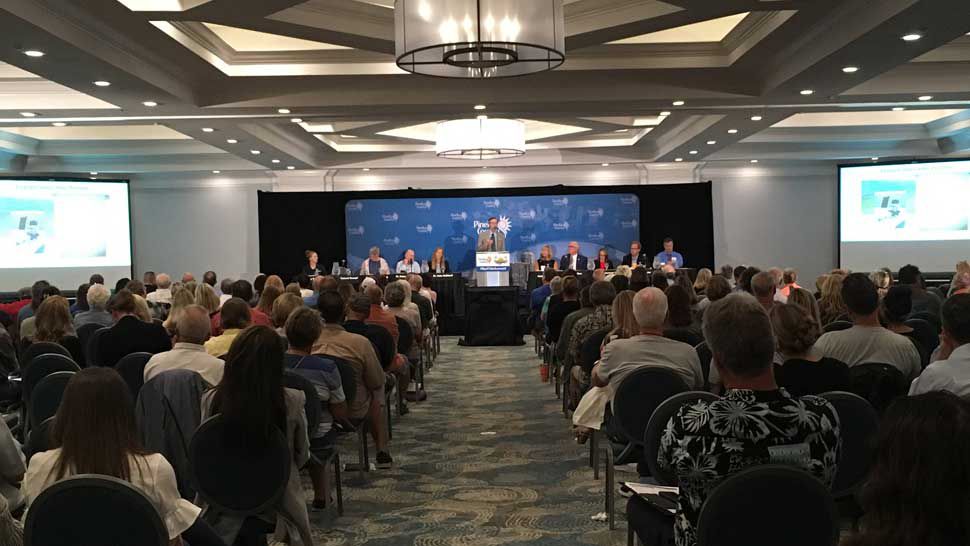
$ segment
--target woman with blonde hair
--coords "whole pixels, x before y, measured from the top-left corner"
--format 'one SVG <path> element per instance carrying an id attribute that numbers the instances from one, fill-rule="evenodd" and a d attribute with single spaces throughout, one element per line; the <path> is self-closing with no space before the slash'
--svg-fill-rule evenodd
<path id="1" fill-rule="evenodd" d="M 146 299 L 138 294 L 133 294 L 135 302 L 135 314 L 137 318 L 143 322 L 152 323 L 153 319 L 151 312 Z"/>
<path id="2" fill-rule="evenodd" d="M 182 311 L 187 307 L 196 303 L 194 293 L 187 288 L 184 285 L 173 290 L 172 295 L 172 304 L 167 317 L 162 326 L 168 331 L 170 335 L 174 335 L 176 328 L 175 324 Z M 197 290 L 200 285 L 196 285 Z M 203 283 L 203 286 L 209 287 Z"/>
<path id="3" fill-rule="evenodd" d="M 220 301 L 213 288 L 207 284 L 204 283 L 197 285 L 194 295 L 195 303 L 205 308 L 208 312 L 210 316 L 219 310 L 220 305 Z"/>
<path id="4" fill-rule="evenodd" d="M 625 265 L 621 265 L 616 268 L 614 275 L 617 275 L 626 277 L 629 279 L 632 275 L 633 269 L 629 266 Z"/>
<path id="5" fill-rule="evenodd" d="M 284 329 L 287 320 L 293 311 L 303 306 L 303 299 L 296 295 L 288 292 L 283 294 L 276 299 L 273 304 L 271 316 L 272 322 L 278 333 L 285 336 Z"/>
<path id="6" fill-rule="evenodd" d="M 262 312 L 269 318 L 272 314 L 274 301 L 284 293 L 283 289 L 278 287 L 274 284 L 267 283 L 259 297 L 256 309 Z"/>
<path id="7" fill-rule="evenodd" d="M 450 266 L 444 254 L 444 249 L 441 247 L 436 247 L 432 254 L 430 259 L 428 262 L 428 272 L 435 274 L 442 274 L 450 272 Z"/>
<path id="8" fill-rule="evenodd" d="M 38 342 L 44 341 L 58 343 L 65 337 L 74 334 L 73 319 L 70 313 L 68 300 L 62 296 L 56 295 L 45 299 L 38 308 L 35 321 L 35 332 L 33 336 L 33 341 Z"/>
<path id="9" fill-rule="evenodd" d="M 701 268 L 698 272 L 693 285 L 694 290 L 697 296 L 701 296 L 705 295 L 706 289 L 709 282 L 713 275 L 712 271 L 707 268 Z"/>
<path id="10" fill-rule="evenodd" d="M 803 288 L 791 288 L 787 302 L 801 307 L 806 310 L 820 328 L 822 325 L 818 302 L 812 293 Z"/>
<path id="11" fill-rule="evenodd" d="M 554 270 L 558 270 L 558 263 L 553 255 L 551 246 L 547 244 L 542 246 L 540 252 L 540 256 L 533 265 L 533 271 L 541 271 L 546 268 L 550 268 Z"/>
<path id="12" fill-rule="evenodd" d="M 774 305 L 770 313 L 771 326 L 776 340 L 776 350 L 781 355 L 782 366 L 775 365 L 775 375 L 778 386 L 783 387 L 795 396 L 816 395 L 824 392 L 849 390 L 849 369 L 845 363 L 835 359 L 823 356 L 815 349 L 815 344 L 821 333 L 821 329 L 807 310 L 800 306 L 792 303 Z"/>
<path id="13" fill-rule="evenodd" d="M 267 287 L 274 286 L 279 289 L 280 294 L 285 291 L 285 286 L 283 282 L 281 277 L 277 275 L 271 275 L 266 278 L 263 292 Z"/>
<path id="14" fill-rule="evenodd" d="M 842 288 L 844 277 L 838 274 L 830 274 L 825 280 L 821 288 L 821 297 L 819 301 L 819 306 L 821 323 L 823 327 L 828 324 L 838 319 L 847 313 L 847 309 L 842 298 Z"/>
<path id="15" fill-rule="evenodd" d="M 612 304 L 612 312 L 614 327 L 604 339 L 603 348 L 610 342 L 617 339 L 628 339 L 639 334 L 639 326 L 633 313 L 633 300 L 636 293 L 630 290 L 624 290 L 617 294 Z"/>
<path id="16" fill-rule="evenodd" d="M 893 279 L 892 278 L 891 273 L 881 269 L 872 272 L 870 275 L 870 279 L 876 286 L 880 298 L 883 298 L 892 284 Z"/>

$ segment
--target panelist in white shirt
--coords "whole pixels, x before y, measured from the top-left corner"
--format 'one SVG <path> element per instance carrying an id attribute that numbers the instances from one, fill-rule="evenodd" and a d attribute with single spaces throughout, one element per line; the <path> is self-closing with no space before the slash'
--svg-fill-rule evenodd
<path id="1" fill-rule="evenodd" d="M 420 274 L 426 271 L 425 267 L 419 261 L 415 260 L 415 253 L 413 249 L 408 249 L 405 253 L 404 258 L 397 263 L 396 268 L 396 273 L 413 273 Z"/>

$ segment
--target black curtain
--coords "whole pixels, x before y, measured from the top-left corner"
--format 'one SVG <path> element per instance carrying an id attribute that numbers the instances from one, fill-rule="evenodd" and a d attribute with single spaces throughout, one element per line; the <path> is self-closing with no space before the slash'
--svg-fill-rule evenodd
<path id="1" fill-rule="evenodd" d="M 668 236 L 674 239 L 677 250 L 684 254 L 686 265 L 693 268 L 714 267 L 713 206 L 711 182 L 685 184 L 605 186 L 588 187 L 562 186 L 497 189 L 484 194 L 482 190 L 419 190 L 340 192 L 258 192 L 258 205 L 261 273 L 281 275 L 286 280 L 301 271 L 305 262 L 304 250 L 312 249 L 318 252 L 320 268 L 328 272 L 332 262 L 346 259 L 345 204 L 351 200 L 366 199 L 526 196 L 531 195 L 571 195 L 597 193 L 634 193 L 640 198 L 640 236 L 644 252 L 651 255 L 662 250 L 662 240 Z M 609 241 L 620 249 L 628 247 L 629 241 Z"/>

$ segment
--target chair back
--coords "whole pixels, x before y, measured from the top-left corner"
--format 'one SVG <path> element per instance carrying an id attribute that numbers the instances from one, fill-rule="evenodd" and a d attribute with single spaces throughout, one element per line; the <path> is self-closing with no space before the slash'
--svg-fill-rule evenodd
<path id="1" fill-rule="evenodd" d="M 94 324 L 88 324 L 81 327 L 78 331 L 78 335 L 82 342 L 85 351 L 87 367 L 101 366 L 101 358 L 99 350 L 99 339 L 109 328 Z"/>
<path id="2" fill-rule="evenodd" d="M 220 512 L 243 517 L 262 513 L 279 501 L 286 487 L 289 478 L 291 463 L 290 451 L 282 431 L 275 430 L 272 438 L 257 449 L 236 447 L 230 437 L 230 431 L 226 426 L 221 415 L 216 415 L 203 422 L 193 436 L 189 448 L 189 453 L 193 482 L 200 498 Z"/>
<path id="3" fill-rule="evenodd" d="M 85 367 L 86 358 L 79 339 L 76 335 L 69 335 L 60 339 L 58 343 L 63 347 L 68 350 L 73 360 L 83 368 Z"/>
<path id="4" fill-rule="evenodd" d="M 839 537 L 839 520 L 833 497 L 823 483 L 807 472 L 794 467 L 779 465 L 762 465 L 744 469 L 728 477 L 714 489 L 704 503 L 697 524 L 697 546 L 835 546 Z"/>
<path id="5" fill-rule="evenodd" d="M 144 370 L 148 362 L 153 355 L 146 352 L 137 352 L 126 355 L 115 365 L 115 369 L 125 381 L 129 388 L 132 395 L 132 400 L 137 400 L 139 392 L 144 384 Z"/>
<path id="6" fill-rule="evenodd" d="M 580 366 L 585 372 L 590 373 L 596 362 L 600 359 L 601 353 L 601 348 L 603 341 L 610 330 L 606 329 L 594 332 L 581 343 L 580 348 Z"/>
<path id="7" fill-rule="evenodd" d="M 30 399 L 28 414 L 32 429 L 42 422 L 52 417 L 56 414 L 68 383 L 75 373 L 71 371 L 61 371 L 52 373 L 43 378 L 33 389 Z"/>
<path id="8" fill-rule="evenodd" d="M 849 329 L 853 326 L 852 322 L 841 320 L 836 320 L 827 324 L 822 328 L 825 333 L 836 331 L 840 331 Z"/>
<path id="9" fill-rule="evenodd" d="M 677 484 L 676 474 L 671 469 L 663 470 L 658 462 L 661 440 L 669 420 L 684 406 L 701 401 L 710 402 L 720 399 L 717 395 L 703 391 L 690 391 L 674 395 L 662 402 L 653 412 L 649 419 L 644 435 L 644 458 L 650 470 L 650 474 L 658 484 L 672 486 Z"/>
<path id="10" fill-rule="evenodd" d="M 62 480 L 45 489 L 31 504 L 24 526 L 24 546 L 71 546 L 100 544 L 120 546 L 165 546 L 169 544 L 167 529 L 156 509 L 146 495 L 127 482 L 113 477 L 90 474 L 82 474 Z"/>
<path id="11" fill-rule="evenodd" d="M 55 417 L 50 417 L 32 428 L 23 446 L 23 450 L 28 466 L 30 460 L 34 454 L 39 453 L 53 449 L 53 442 L 51 438 Z"/>
<path id="12" fill-rule="evenodd" d="M 665 329 L 663 333 L 664 337 L 670 339 L 695 346 L 704 341 L 703 337 L 696 332 L 696 331 L 686 327 L 679 328 L 671 328 Z"/>
<path id="13" fill-rule="evenodd" d="M 90 354 L 89 343 L 94 333 L 103 327 L 102 325 L 95 323 L 87 323 L 76 329 L 76 334 L 80 343 L 82 351 L 84 351 L 86 363 Z"/>
<path id="14" fill-rule="evenodd" d="M 695 350 L 699 359 L 702 371 L 705 389 L 709 384 L 710 369 L 713 356 L 711 351 L 706 341 L 703 341 L 695 346 Z"/>
<path id="15" fill-rule="evenodd" d="M 838 499 L 854 495 L 868 474 L 874 455 L 874 447 L 873 443 L 879 424 L 879 416 L 874 407 L 864 398 L 852 393 L 833 391 L 819 395 L 832 404 L 838 414 L 840 423 L 841 453 L 837 466 L 837 471 L 832 488 L 833 496 Z"/>
<path id="16" fill-rule="evenodd" d="M 903 322 L 908 326 L 913 328 L 915 336 L 924 346 L 925 351 L 929 354 L 933 353 L 939 345 L 939 334 L 940 332 L 934 324 L 924 319 L 918 318 L 911 318 Z M 924 340 L 927 343 L 923 344 Z"/>
<path id="17" fill-rule="evenodd" d="M 36 342 L 30 344 L 24 351 L 20 358 L 20 366 L 22 370 L 26 369 L 33 359 L 41 355 L 48 354 L 58 354 L 66 357 L 71 358 L 70 352 L 64 347 L 58 344 L 50 342 Z"/>
<path id="18" fill-rule="evenodd" d="M 865 399 L 881 414 L 896 397 L 905 395 L 908 391 L 909 385 L 901 371 L 889 364 L 881 363 L 864 363 L 849 368 L 850 382 L 850 391 Z"/>
<path id="19" fill-rule="evenodd" d="M 649 419 L 657 407 L 671 396 L 688 391 L 688 387 L 679 374 L 666 367 L 646 365 L 631 372 L 616 386 L 611 407 L 612 409 L 611 429 L 615 429 L 629 444 L 642 445 Z"/>
<path id="20" fill-rule="evenodd" d="M 311 435 L 316 431 L 322 417 L 322 405 L 315 387 L 311 381 L 294 370 L 284 370 L 283 383 L 286 388 L 288 388 L 302 391 L 305 396 L 305 411 L 307 422 L 307 429 Z"/>
<path id="21" fill-rule="evenodd" d="M 409 322 L 400 317 L 395 317 L 399 332 L 398 346 L 397 348 L 399 354 L 408 355 L 415 341 L 415 333 Z"/>
<path id="22" fill-rule="evenodd" d="M 62 371 L 77 372 L 81 370 L 76 363 L 67 356 L 55 353 L 47 353 L 34 357 L 23 370 L 22 381 L 22 388 L 23 400 L 29 404 L 31 395 L 33 390 L 40 382 L 44 378 L 53 373 Z"/>
<path id="23" fill-rule="evenodd" d="M 942 329 L 942 322 L 940 317 L 932 313 L 925 311 L 913 313 L 909 316 L 909 319 L 919 319 L 925 321 L 931 325 L 938 334 Z"/>

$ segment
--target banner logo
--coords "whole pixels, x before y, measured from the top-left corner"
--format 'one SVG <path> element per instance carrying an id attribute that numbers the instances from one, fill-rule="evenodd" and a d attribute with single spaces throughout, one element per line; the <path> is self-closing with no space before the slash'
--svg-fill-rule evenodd
<path id="1" fill-rule="evenodd" d="M 604 216 L 604 208 L 592 208 L 587 211 L 590 218 L 600 218 Z"/>
<path id="2" fill-rule="evenodd" d="M 588 234 L 588 240 L 591 242 L 600 242 L 604 241 L 605 237 L 604 233 L 602 232 L 595 232 L 597 233 L 592 233 Z"/>
<path id="3" fill-rule="evenodd" d="M 357 226 L 348 228 L 348 235 L 353 236 L 363 236 L 365 232 L 364 226 Z"/>
<path id="4" fill-rule="evenodd" d="M 631 195 L 622 195 L 620 198 L 620 203 L 624 205 L 633 205 L 637 204 L 638 200 L 637 196 Z"/>
<path id="5" fill-rule="evenodd" d="M 400 243 L 400 238 L 396 236 L 392 238 L 387 238 L 383 239 L 383 244 L 386 246 L 398 246 Z"/>
<path id="6" fill-rule="evenodd" d="M 508 216 L 502 215 L 498 217 L 498 222 L 497 229 L 507 236 L 512 227 L 512 221 Z M 475 219 L 473 226 L 477 233 L 481 233 L 487 231 L 489 227 L 488 222 L 483 222 Z"/>
<path id="7" fill-rule="evenodd" d="M 570 225 L 568 221 L 563 221 L 565 222 L 557 222 L 552 224 L 552 228 L 557 231 L 566 231 L 570 229 Z"/>
<path id="8" fill-rule="evenodd" d="M 388 214 L 384 214 L 383 213 L 382 218 L 384 222 L 397 222 L 399 219 L 399 215 L 396 211 L 392 213 Z"/>
<path id="9" fill-rule="evenodd" d="M 500 200 L 498 199 L 494 199 L 490 200 L 484 200 L 482 205 L 486 208 L 498 208 L 500 205 Z"/>
<path id="10" fill-rule="evenodd" d="M 552 201 L 553 206 L 562 207 L 568 206 L 569 204 L 569 198 L 567 197 L 562 197 L 560 198 L 553 198 Z"/>
<path id="11" fill-rule="evenodd" d="M 452 236 L 451 235 L 450 240 L 452 244 L 461 244 L 463 245 L 468 243 L 468 236 L 466 235 L 462 235 L 460 236 Z"/>
<path id="12" fill-rule="evenodd" d="M 636 228 L 638 224 L 636 220 L 632 220 L 628 221 L 621 221 L 621 227 L 625 229 L 629 229 Z"/>
<path id="13" fill-rule="evenodd" d="M 432 203 L 429 199 L 424 201 L 417 201 L 414 203 L 416 210 L 430 210 L 432 206 Z"/>
<path id="14" fill-rule="evenodd" d="M 534 220 L 536 217 L 536 211 L 533 209 L 523 211 L 519 211 L 519 218 L 522 220 Z"/>
<path id="15" fill-rule="evenodd" d="M 454 221 L 463 221 L 467 220 L 468 216 L 467 211 L 463 211 L 459 213 L 453 211 L 450 215 L 451 220 Z"/>
<path id="16" fill-rule="evenodd" d="M 424 234 L 428 234 L 432 233 L 434 227 L 430 224 L 426 224 L 428 225 L 420 225 L 416 226 L 416 229 L 417 233 Z"/>
<path id="17" fill-rule="evenodd" d="M 524 243 L 535 243 L 537 239 L 537 237 L 535 233 L 530 233 L 528 234 L 524 234 L 520 235 L 520 241 Z"/>
<path id="18" fill-rule="evenodd" d="M 346 208 L 347 211 L 352 211 L 359 212 L 363 210 L 363 201 L 352 201 L 347 203 Z"/>

